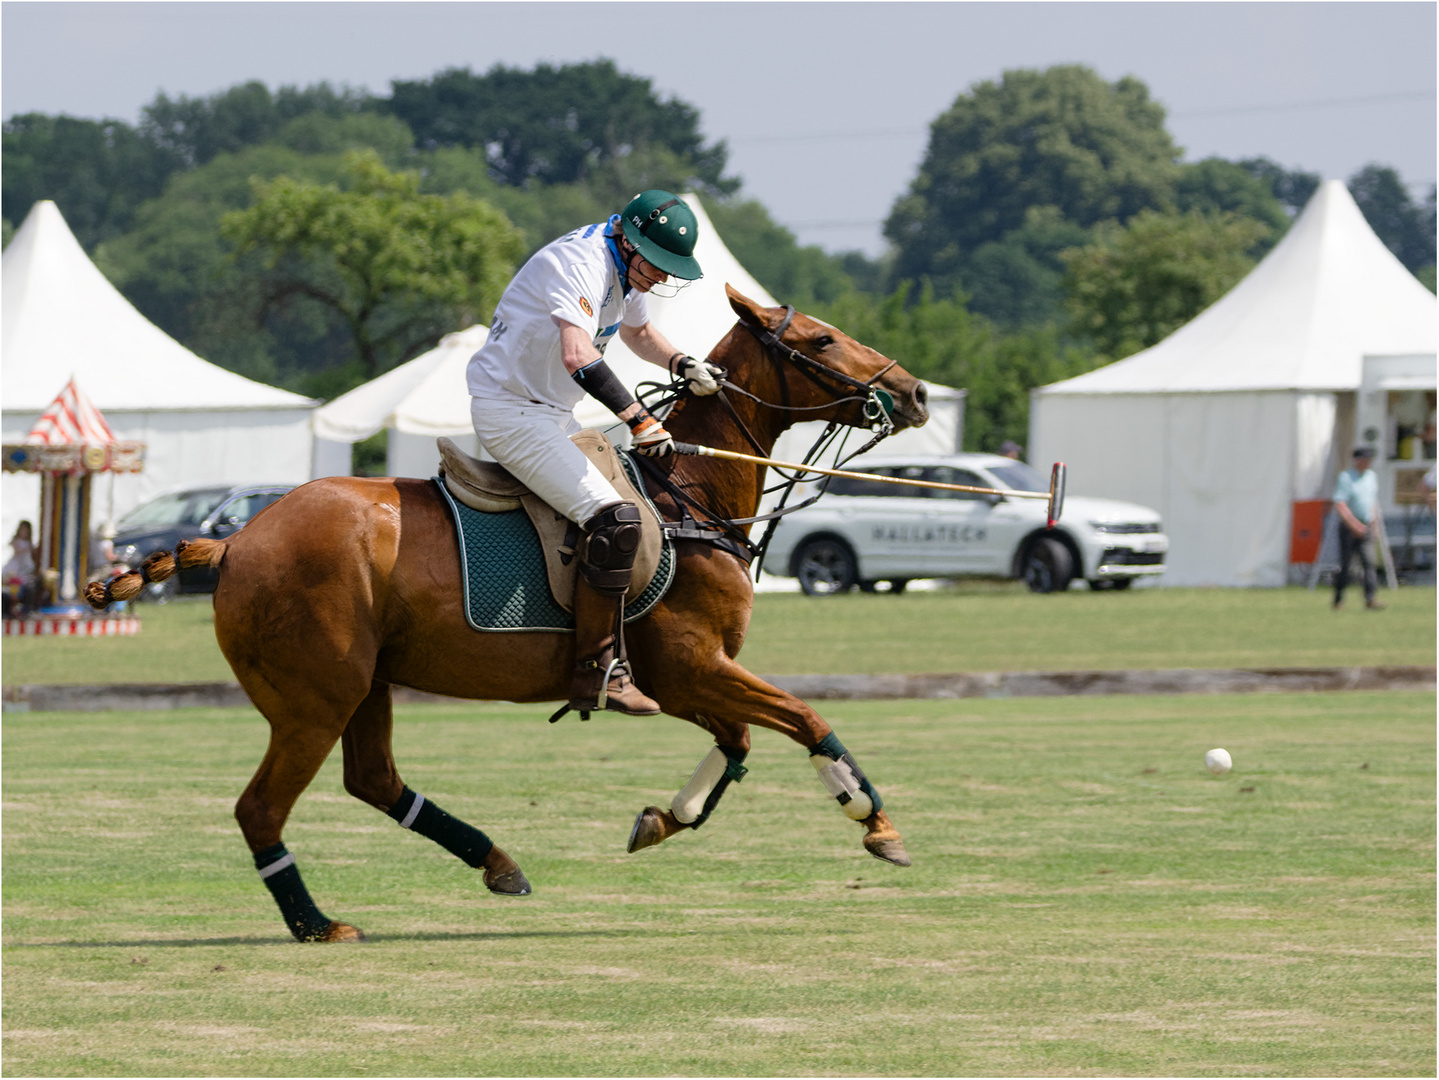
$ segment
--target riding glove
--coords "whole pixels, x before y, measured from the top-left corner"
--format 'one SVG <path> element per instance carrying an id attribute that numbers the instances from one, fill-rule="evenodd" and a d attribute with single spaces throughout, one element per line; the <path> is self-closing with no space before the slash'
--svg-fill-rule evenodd
<path id="1" fill-rule="evenodd" d="M 721 390 L 721 382 L 726 376 L 726 371 L 717 365 L 682 354 L 677 354 L 672 359 L 672 371 L 678 377 L 686 380 L 688 392 L 696 396 L 708 396 Z"/>
<path id="2" fill-rule="evenodd" d="M 639 412 L 628 421 L 632 435 L 632 447 L 637 454 L 653 457 L 663 457 L 674 452 L 674 441 L 671 435 L 647 409 L 641 408 Z"/>

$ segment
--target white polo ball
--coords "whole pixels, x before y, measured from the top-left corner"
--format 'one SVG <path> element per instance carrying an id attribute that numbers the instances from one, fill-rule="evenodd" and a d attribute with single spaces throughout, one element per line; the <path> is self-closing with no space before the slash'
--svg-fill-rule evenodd
<path id="1" fill-rule="evenodd" d="M 1231 756 L 1227 751 L 1221 748 L 1215 748 L 1205 754 L 1205 764 L 1209 772 L 1215 775 L 1222 775 L 1230 771 L 1232 764 Z"/>

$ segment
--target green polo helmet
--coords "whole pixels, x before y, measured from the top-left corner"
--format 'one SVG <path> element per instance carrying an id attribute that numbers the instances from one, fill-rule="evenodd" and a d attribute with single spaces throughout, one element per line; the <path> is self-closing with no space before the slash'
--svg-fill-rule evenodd
<path id="1" fill-rule="evenodd" d="M 642 192 L 633 198 L 621 215 L 622 230 L 626 238 L 646 261 L 667 274 L 685 280 L 695 280 L 702 276 L 701 268 L 693 256 L 698 234 L 698 224 L 694 213 L 682 200 L 668 191 L 653 189 Z"/>

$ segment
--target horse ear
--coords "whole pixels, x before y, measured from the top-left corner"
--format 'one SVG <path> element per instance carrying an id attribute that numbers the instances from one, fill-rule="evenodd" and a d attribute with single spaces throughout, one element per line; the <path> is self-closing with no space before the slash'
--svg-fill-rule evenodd
<path id="1" fill-rule="evenodd" d="M 772 330 L 779 325 L 783 317 L 782 309 L 762 307 L 742 294 L 726 282 L 725 289 L 730 305 L 740 319 Z"/>

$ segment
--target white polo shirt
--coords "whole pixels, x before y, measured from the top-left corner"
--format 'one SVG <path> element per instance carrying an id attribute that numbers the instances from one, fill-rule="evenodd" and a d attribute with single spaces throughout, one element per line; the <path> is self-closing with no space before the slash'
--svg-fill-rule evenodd
<path id="1" fill-rule="evenodd" d="M 540 249 L 522 267 L 505 290 L 497 306 L 487 340 L 467 366 L 467 385 L 472 398 L 496 401 L 540 402 L 571 410 L 586 395 L 562 363 L 560 330 L 556 320 L 561 319 L 587 330 L 601 354 L 623 323 L 638 328 L 650 321 L 644 293 L 623 287 L 622 271 L 606 242 L 606 231 L 619 226 L 617 214 L 607 223 L 598 223 L 575 230 Z"/>

